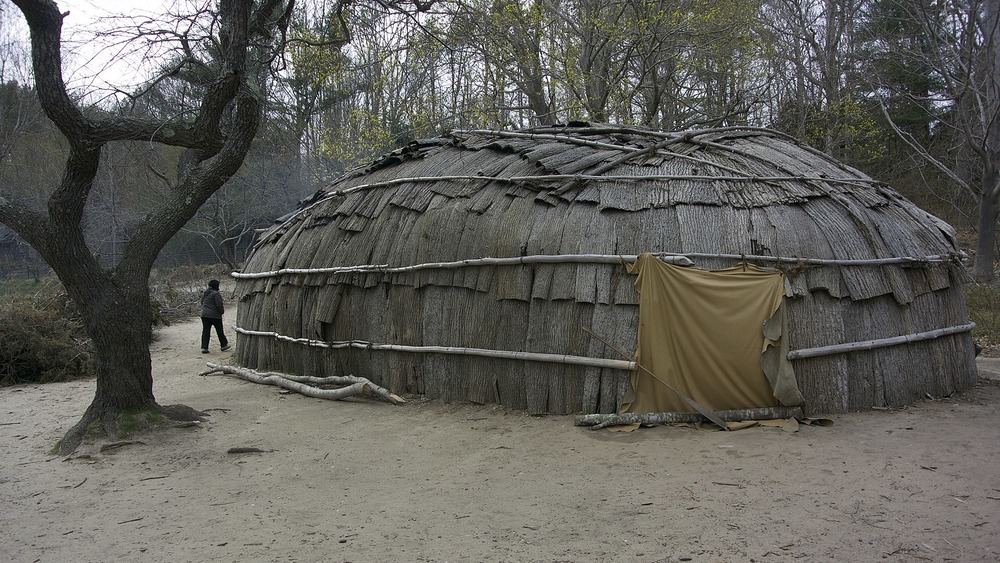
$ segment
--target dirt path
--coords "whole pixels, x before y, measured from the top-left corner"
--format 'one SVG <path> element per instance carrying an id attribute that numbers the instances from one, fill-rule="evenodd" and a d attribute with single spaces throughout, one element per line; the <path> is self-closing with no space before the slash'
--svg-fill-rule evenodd
<path id="1" fill-rule="evenodd" d="M 158 400 L 212 410 L 211 420 L 201 428 L 173 429 L 111 452 L 63 461 L 46 452 L 82 412 L 93 395 L 93 381 L 0 389 L 0 560 L 24 562 L 105 561 L 626 561 L 630 562 L 717 561 L 999 561 L 1000 553 L 1000 385 L 989 381 L 962 396 L 919 404 L 903 410 L 835 416 L 835 426 L 788 433 L 772 427 L 713 433 L 675 427 L 648 428 L 629 434 L 575 428 L 569 416 L 535 417 L 492 407 L 417 401 L 399 407 L 367 401 L 333 402 L 311 399 L 226 377 L 197 377 L 206 360 L 217 361 L 229 355 L 197 353 L 198 323 L 182 323 L 163 330 L 152 351 Z M 271 451 L 237 455 L 225 453 L 238 445 Z"/>

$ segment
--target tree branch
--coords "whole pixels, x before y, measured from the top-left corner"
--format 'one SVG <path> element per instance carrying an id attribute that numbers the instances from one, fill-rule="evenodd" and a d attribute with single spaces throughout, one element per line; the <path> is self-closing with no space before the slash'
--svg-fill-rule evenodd
<path id="1" fill-rule="evenodd" d="M 980 194 L 948 167 L 935 158 L 908 133 L 900 129 L 890 115 L 884 102 L 880 98 L 879 106 L 887 122 L 896 134 L 898 138 L 908 145 L 915 151 L 927 162 L 933 166 L 957 184 L 968 194 L 974 198 L 979 198 Z"/>
<path id="2" fill-rule="evenodd" d="M 37 93 L 43 110 L 50 119 L 63 133 L 71 143 L 80 143 L 84 132 L 88 127 L 88 121 L 70 98 L 62 75 L 61 34 L 63 17 L 54 1 L 48 0 L 11 0 L 21 11 L 29 25 L 31 40 L 33 68 Z"/>

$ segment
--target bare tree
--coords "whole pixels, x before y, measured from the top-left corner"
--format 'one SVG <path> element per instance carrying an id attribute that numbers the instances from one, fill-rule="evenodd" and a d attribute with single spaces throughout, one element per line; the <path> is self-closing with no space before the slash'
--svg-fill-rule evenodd
<path id="1" fill-rule="evenodd" d="M 866 0 L 767 0 L 764 4 L 761 21 L 765 39 L 771 46 L 770 63 L 774 77 L 773 95 L 778 102 L 776 126 L 838 158 L 847 158 L 849 150 L 861 142 L 858 116 L 863 114 L 857 103 L 857 82 L 854 70 L 858 63 L 858 46 L 855 36 L 862 6 Z"/>
<path id="2" fill-rule="evenodd" d="M 984 48 L 984 61 L 981 79 L 985 96 L 984 100 L 982 152 L 984 165 L 976 255 L 973 275 L 979 280 L 990 281 L 995 279 L 994 265 L 996 258 L 997 223 L 1000 212 L 1000 0 L 985 0 L 985 6 L 983 24 Z"/>
<path id="3" fill-rule="evenodd" d="M 500 0 L 491 3 L 475 1 L 459 4 L 460 8 L 453 24 L 456 31 L 466 38 L 465 44 L 477 50 L 500 78 L 493 87 L 506 88 L 506 83 L 512 83 L 523 103 L 510 105 L 531 111 L 538 123 L 549 125 L 556 123 L 558 119 L 552 88 L 552 74 L 546 44 L 551 38 L 551 14 L 543 0 L 534 0 L 523 3 L 513 0 Z M 501 101 L 509 96 L 501 95 Z"/>
<path id="4" fill-rule="evenodd" d="M 979 215 L 973 276 L 980 281 L 995 280 L 997 223 L 1000 212 L 1000 0 L 947 0 L 943 2 L 884 0 L 874 5 L 891 24 L 904 29 L 903 40 L 919 41 L 919 48 L 887 42 L 884 33 L 877 33 L 873 46 L 882 50 L 884 58 L 907 71 L 892 73 L 893 65 L 873 66 L 867 74 L 871 90 L 880 103 L 885 122 L 917 162 L 944 178 L 930 187 L 944 198 L 954 200 L 954 193 L 944 193 L 944 185 L 955 186 L 963 199 L 978 201 Z"/>
<path id="5" fill-rule="evenodd" d="M 300 172 L 296 162 L 287 152 L 281 150 L 276 139 L 261 130 L 256 146 L 247 157 L 243 167 L 223 188 L 214 193 L 182 230 L 186 234 L 193 235 L 206 243 L 214 253 L 217 260 L 232 269 L 238 269 L 245 253 L 251 245 L 258 229 L 270 226 L 275 219 L 293 209 L 298 201 L 315 191 L 315 186 L 299 177 Z M 271 152 L 265 147 L 270 140 L 278 150 Z"/>
<path id="6" fill-rule="evenodd" d="M 202 86 L 197 106 L 189 113 L 180 108 L 175 114 L 161 120 L 85 111 L 70 97 L 62 75 L 61 34 L 64 15 L 52 0 L 11 0 L 20 10 L 30 30 L 35 84 L 42 108 L 70 145 L 61 179 L 53 178 L 44 209 L 25 198 L 16 196 L 10 186 L 0 185 L 0 219 L 34 247 L 50 264 L 80 311 L 85 327 L 94 344 L 97 373 L 96 395 L 80 421 L 67 432 L 59 451 L 64 454 L 74 451 L 91 422 L 98 422 L 110 436 L 116 434 L 120 414 L 136 409 L 155 409 L 172 418 L 191 418 L 200 414 L 186 406 L 161 407 L 154 398 L 149 349 L 152 315 L 147 276 L 161 248 L 240 167 L 261 122 L 269 68 L 282 46 L 294 0 L 219 0 L 216 10 L 206 10 L 189 20 L 190 26 L 173 28 L 170 35 L 180 49 L 162 80 L 184 70 L 198 75 Z M 184 149 L 179 170 L 163 198 L 151 203 L 145 215 L 128 228 L 120 259 L 112 267 L 104 268 L 87 245 L 81 225 L 105 146 L 114 141 L 142 140 Z"/>

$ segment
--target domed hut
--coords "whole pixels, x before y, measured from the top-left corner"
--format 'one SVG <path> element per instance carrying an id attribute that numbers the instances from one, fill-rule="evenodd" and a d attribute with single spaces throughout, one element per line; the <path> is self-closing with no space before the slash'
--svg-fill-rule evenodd
<path id="1" fill-rule="evenodd" d="M 975 384 L 977 374 L 962 285 L 964 273 L 953 229 L 877 181 L 777 132 L 752 128 L 722 128 L 670 133 L 627 127 L 573 124 L 516 131 L 456 131 L 439 138 L 417 141 L 341 178 L 261 235 L 242 272 L 235 272 L 239 297 L 237 362 L 247 367 L 311 375 L 362 375 L 390 389 L 451 401 L 497 403 L 536 413 L 614 412 L 633 398 L 633 357 L 641 324 L 682 339 L 666 344 L 650 336 L 643 347 L 691 357 L 681 373 L 707 365 L 722 373 L 734 366 L 715 362 L 733 346 L 714 330 L 760 334 L 761 319 L 739 322 L 744 290 L 714 285 L 711 270 L 773 273 L 769 313 L 784 333 L 767 335 L 768 353 L 778 360 L 808 412 L 832 413 L 903 404 L 928 396 L 944 396 Z M 680 285 L 665 290 L 679 309 L 639 310 L 648 282 L 637 292 L 635 270 L 648 252 L 670 275 L 696 272 L 710 278 L 708 288 Z M 692 387 L 684 390 L 713 409 L 732 408 Z M 702 340 L 684 340 L 699 330 Z"/>

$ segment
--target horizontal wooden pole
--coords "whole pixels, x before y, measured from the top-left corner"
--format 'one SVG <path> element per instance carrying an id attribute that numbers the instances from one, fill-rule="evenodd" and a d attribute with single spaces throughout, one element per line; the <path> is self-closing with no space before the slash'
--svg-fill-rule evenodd
<path id="1" fill-rule="evenodd" d="M 533 264 L 560 264 L 564 263 L 605 264 L 634 263 L 638 255 L 569 254 L 561 255 L 538 255 L 498 258 L 487 257 L 447 262 L 436 262 L 392 267 L 386 264 L 376 264 L 319 268 L 290 268 L 261 272 L 232 272 L 231 276 L 236 279 L 259 279 L 289 275 L 327 274 L 336 275 L 356 273 L 400 273 L 431 269 L 454 269 L 481 266 L 499 266 Z M 761 262 L 809 265 L 854 266 L 873 266 L 942 263 L 961 261 L 962 255 L 932 255 L 921 257 L 898 257 L 851 260 L 824 259 L 755 255 L 696 253 L 674 254 L 670 253 L 653 253 L 664 262 L 682 266 L 695 265 L 691 258 L 715 258 Z"/>
<path id="2" fill-rule="evenodd" d="M 965 324 L 923 332 L 900 336 L 878 339 L 801 349 L 788 352 L 786 357 L 790 360 L 801 359 L 857 351 L 867 350 L 934 339 L 944 336 L 962 333 L 971 331 L 976 325 L 973 321 Z"/>
<path id="3" fill-rule="evenodd" d="M 894 265 L 915 265 L 936 263 L 959 262 L 967 257 L 963 253 L 909 257 L 893 257 L 866 259 L 823 259 L 757 255 L 723 254 L 688 252 L 681 255 L 691 258 L 717 258 L 737 260 L 748 260 L 760 262 L 765 262 L 819 266 L 827 265 L 832 266 L 871 266 Z"/>
<path id="4" fill-rule="evenodd" d="M 233 327 L 237 333 L 250 336 L 269 337 L 279 340 L 309 346 L 331 349 L 344 349 L 348 348 L 416 353 L 431 353 L 485 357 L 526 361 L 556 363 L 632 371 L 635 367 L 635 362 L 630 361 L 559 354 L 485 349 L 463 347 L 417 346 L 375 343 L 357 340 L 328 342 L 319 340 L 292 337 L 273 332 L 251 330 L 240 327 Z"/>
<path id="5" fill-rule="evenodd" d="M 256 279 L 286 275 L 317 274 L 386 273 L 401 273 L 429 269 L 454 269 L 479 266 L 498 266 L 532 264 L 560 264 L 565 263 L 608 264 L 631 263 L 636 261 L 638 255 L 565 254 L 567 255 L 536 255 L 500 258 L 487 257 L 448 262 L 437 262 L 412 265 L 391 267 L 387 265 L 365 265 L 307 269 L 299 269 L 289 268 L 273 271 L 248 273 L 234 272 L 230 275 L 237 279 Z M 690 266 L 694 263 L 682 255 L 662 254 L 654 254 L 665 262 L 683 266 Z"/>

